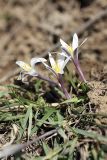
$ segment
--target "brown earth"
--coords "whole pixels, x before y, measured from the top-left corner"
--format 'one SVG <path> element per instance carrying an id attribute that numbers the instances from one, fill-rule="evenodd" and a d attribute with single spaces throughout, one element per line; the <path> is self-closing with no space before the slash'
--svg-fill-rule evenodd
<path id="1" fill-rule="evenodd" d="M 16 60 L 21 60 L 29 62 L 32 57 L 38 56 L 42 56 L 44 52 L 48 51 L 50 49 L 58 43 L 60 37 L 66 40 L 69 36 L 69 40 L 71 32 L 75 32 L 90 19 L 95 15 L 96 15 L 102 10 L 107 9 L 107 1 L 105 0 L 52 0 L 6 0 L 1 0 L 0 3 L 0 83 L 3 84 L 12 82 L 14 75 L 17 71 L 17 67 L 15 63 Z M 92 80 L 92 91 L 88 94 L 91 102 L 95 104 L 95 105 L 99 105 L 99 108 L 105 107 L 100 111 L 104 111 L 107 105 L 107 93 L 106 95 L 107 87 L 107 22 L 107 17 L 101 19 L 96 23 L 94 24 L 88 29 L 82 33 L 80 38 L 83 39 L 86 37 L 88 38 L 87 42 L 81 47 L 81 55 L 80 53 L 81 64 L 87 80 Z"/>

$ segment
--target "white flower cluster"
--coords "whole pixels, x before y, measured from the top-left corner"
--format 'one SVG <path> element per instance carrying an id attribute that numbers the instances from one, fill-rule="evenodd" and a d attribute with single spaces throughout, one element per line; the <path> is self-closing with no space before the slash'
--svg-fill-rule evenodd
<path id="1" fill-rule="evenodd" d="M 54 59 L 51 53 L 49 53 L 49 59 L 50 65 L 47 64 L 47 60 L 44 58 L 32 58 L 30 62 L 30 64 L 28 64 L 22 61 L 17 61 L 16 64 L 22 69 L 21 76 L 22 81 L 23 81 L 26 75 L 35 76 L 42 79 L 47 81 L 51 83 L 52 81 L 55 85 L 55 82 L 54 82 L 48 78 L 46 78 L 40 75 L 35 68 L 35 65 L 40 62 L 50 71 L 55 75 L 59 83 L 58 85 L 60 86 L 63 91 L 64 95 L 65 93 L 66 98 L 70 98 L 70 97 L 67 91 L 64 86 L 64 83 L 62 79 L 62 74 L 64 74 L 64 69 L 68 62 L 71 61 L 73 62 L 82 81 L 86 82 L 85 78 L 79 64 L 78 57 L 78 49 L 86 40 L 83 41 L 82 44 L 79 45 L 78 38 L 77 34 L 75 33 L 73 36 L 72 44 L 69 45 L 66 43 L 61 39 L 60 38 L 61 48 L 62 52 L 61 53 L 57 53 L 57 59 Z"/>
<path id="2" fill-rule="evenodd" d="M 22 61 L 17 61 L 16 64 L 20 66 L 19 67 L 23 68 L 22 69 L 27 75 L 34 76 L 38 75 L 37 70 L 36 72 L 35 65 L 39 62 L 40 62 L 48 69 L 56 76 L 59 74 L 64 74 L 64 69 L 68 62 L 72 59 L 73 61 L 78 60 L 74 57 L 77 57 L 78 51 L 75 51 L 79 48 L 78 37 L 76 33 L 73 35 L 73 38 L 72 45 L 69 45 L 66 43 L 61 39 L 60 40 L 62 51 L 61 53 L 56 53 L 58 54 L 57 59 L 57 60 L 54 59 L 51 53 L 49 53 L 49 56 L 50 66 L 45 62 L 48 61 L 44 58 L 32 58 L 30 62 L 30 64 L 28 64 Z"/>

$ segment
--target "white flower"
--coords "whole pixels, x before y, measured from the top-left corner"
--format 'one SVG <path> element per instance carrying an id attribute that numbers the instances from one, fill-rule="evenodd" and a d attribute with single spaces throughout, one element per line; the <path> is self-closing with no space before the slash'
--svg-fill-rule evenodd
<path id="1" fill-rule="evenodd" d="M 40 62 L 43 63 L 47 61 L 46 59 L 42 58 L 32 58 L 30 62 L 30 64 L 28 64 L 22 61 L 16 61 L 16 64 L 21 68 L 24 73 L 25 71 L 26 76 L 27 75 L 35 76 L 38 75 L 37 71 L 35 69 L 35 64 Z"/>
<path id="2" fill-rule="evenodd" d="M 69 45 L 62 40 L 61 38 L 60 40 L 61 46 L 63 50 L 69 54 L 70 57 L 71 55 L 73 58 L 73 54 L 75 50 L 76 49 L 77 49 L 79 45 L 78 41 L 78 37 L 76 33 L 73 35 L 73 38 L 72 45 Z M 66 56 L 68 56 L 67 54 L 63 52 L 64 56 L 68 57 Z"/>
<path id="3" fill-rule="evenodd" d="M 76 33 L 73 35 L 73 38 L 72 45 L 69 45 L 65 43 L 62 39 L 60 39 L 61 47 L 63 51 L 63 53 L 62 51 L 63 56 L 68 57 L 70 57 L 70 60 L 72 60 L 80 76 L 82 81 L 86 82 L 84 75 L 80 67 L 79 61 L 78 58 L 78 48 L 88 39 L 85 39 L 79 46 L 78 37 Z"/>
<path id="4" fill-rule="evenodd" d="M 56 61 L 55 59 L 54 59 L 51 53 L 49 53 L 49 59 L 51 66 L 51 67 L 45 63 L 43 63 L 46 67 L 48 69 L 56 76 L 59 74 L 64 74 L 64 69 L 66 65 L 70 59 L 70 57 L 67 57 L 67 58 L 61 54 L 59 53 Z"/>

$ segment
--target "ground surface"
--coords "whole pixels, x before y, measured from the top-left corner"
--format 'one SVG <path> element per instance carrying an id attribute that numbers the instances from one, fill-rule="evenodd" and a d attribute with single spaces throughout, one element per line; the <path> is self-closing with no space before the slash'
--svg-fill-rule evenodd
<path id="1" fill-rule="evenodd" d="M 65 0 L 60 0 L 56 2 L 55 0 L 43 0 L 37 1 L 27 0 L 20 1 L 22 0 L 13 0 L 7 1 L 1 0 L 0 3 L 0 74 L 1 82 L 4 77 L 11 72 L 15 72 L 13 71 L 18 67 L 14 64 L 16 60 L 23 60 L 29 62 L 30 58 L 40 55 L 52 48 L 59 40 L 59 36 L 65 40 L 66 40 L 68 36 L 70 40 L 70 33 L 77 30 L 87 21 L 102 10 L 107 7 L 107 3 L 106 0 L 93 0 L 95 1 L 90 0 L 90 4 L 87 6 L 82 5 L 82 9 L 80 5 L 80 1 L 71 0 L 63 1 Z M 97 23 L 84 32 L 83 33 L 81 38 L 88 38 L 87 42 L 82 46 L 82 51 L 81 58 L 83 58 L 82 65 L 83 68 L 89 75 L 91 71 L 95 71 L 96 69 L 100 70 L 103 66 L 106 71 L 107 65 L 106 67 L 107 59 L 107 27 L 106 18 L 102 19 Z"/>
<path id="2" fill-rule="evenodd" d="M 16 76 L 19 71 L 17 71 L 16 60 L 22 60 L 28 63 L 32 57 L 39 56 L 43 56 L 45 52 L 49 50 L 55 46 L 58 42 L 60 37 L 65 40 L 71 39 L 70 36 L 72 32 L 75 32 L 90 19 L 101 11 L 107 8 L 107 0 L 90 0 L 85 5 L 85 1 L 73 0 L 35 0 L 1 0 L 0 3 L 0 84 L 8 84 L 13 82 L 14 76 Z M 86 78 L 89 82 L 91 89 L 88 94 L 89 100 L 90 98 L 90 103 L 96 106 L 96 112 L 106 113 L 107 109 L 107 22 L 107 17 L 101 19 L 81 34 L 80 41 L 85 38 L 89 38 L 81 48 L 80 59 L 82 68 L 84 72 Z M 46 73 L 43 69 L 41 72 Z M 1 86 L 0 90 L 4 89 Z M 104 120 L 104 124 L 107 122 Z"/>
<path id="3" fill-rule="evenodd" d="M 28 63 L 32 57 L 38 56 L 42 56 L 45 52 L 49 50 L 58 43 L 60 37 L 65 40 L 70 38 L 71 32 L 75 32 L 90 19 L 95 15 L 96 15 L 103 9 L 107 8 L 107 4 L 106 0 L 96 0 L 94 1 L 90 0 L 86 6 L 84 2 L 80 3 L 82 1 L 68 0 L 67 1 L 61 0 L 57 1 L 53 0 L 47 1 L 49 0 L 44 0 L 36 1 L 28 0 L 24 1 L 18 0 L 13 0 L 7 1 L 1 0 L 0 3 L 0 83 L 3 84 L 7 83 L 12 82 L 14 75 L 17 71 L 16 60 L 22 60 Z M 107 82 L 107 24 L 106 22 L 107 18 L 100 19 L 100 20 L 84 32 L 82 34 L 81 38 L 88 38 L 87 42 L 81 47 L 81 52 L 80 56 L 81 60 L 81 65 L 84 71 L 87 80 L 99 80 Z"/>

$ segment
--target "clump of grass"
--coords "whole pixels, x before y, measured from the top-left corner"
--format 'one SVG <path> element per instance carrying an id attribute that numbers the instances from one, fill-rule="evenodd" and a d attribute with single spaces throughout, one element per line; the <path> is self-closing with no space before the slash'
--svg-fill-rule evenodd
<path id="1" fill-rule="evenodd" d="M 1 157 L 9 156 L 12 154 L 16 157 L 23 157 L 23 159 L 31 158 L 32 159 L 66 159 L 81 159 L 85 158 L 96 159 L 104 159 L 106 152 L 107 137 L 102 134 L 102 130 L 104 132 L 106 131 L 106 127 L 101 124 L 97 123 L 99 119 L 104 117 L 104 114 L 100 115 L 93 112 L 90 113 L 90 106 L 88 102 L 88 98 L 86 94 L 89 89 L 86 84 L 78 84 L 79 87 L 77 91 L 80 96 L 79 98 L 74 94 L 72 99 L 66 100 L 62 97 L 60 91 L 59 93 L 57 89 L 53 91 L 59 94 L 60 99 L 53 103 L 49 103 L 45 96 L 45 92 L 43 93 L 44 82 L 40 81 L 41 80 L 36 80 L 36 86 L 34 83 L 34 90 L 30 90 L 30 91 L 23 86 L 12 85 L 8 86 L 9 91 L 7 95 L 7 93 L 1 93 L 2 106 L 0 112 L 0 128 L 6 125 L 4 132 L 8 138 L 8 143 L 7 147 L 2 148 L 0 152 Z M 48 87 L 47 92 L 51 91 L 52 87 Z M 12 137 L 15 139 L 12 142 Z M 26 146 L 30 144 L 29 148 Z M 24 152 L 21 152 L 23 148 Z M 12 125 L 15 124 L 15 127 Z"/>

